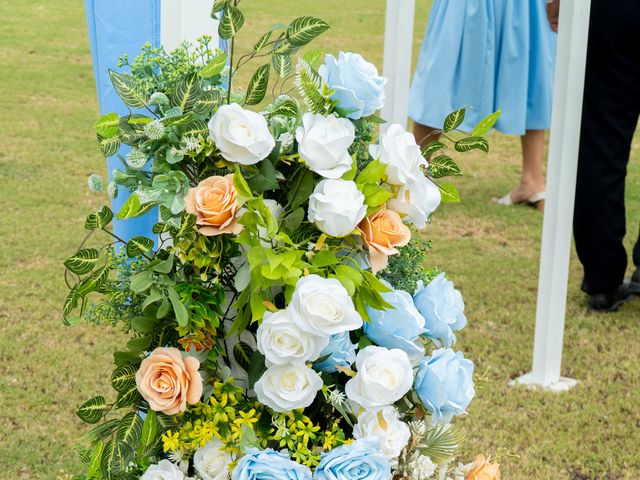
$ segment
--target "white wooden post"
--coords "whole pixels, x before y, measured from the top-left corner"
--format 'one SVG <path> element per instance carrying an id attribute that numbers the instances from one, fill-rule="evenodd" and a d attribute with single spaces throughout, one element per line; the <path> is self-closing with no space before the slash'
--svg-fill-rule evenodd
<path id="1" fill-rule="evenodd" d="M 406 127 L 409 96 L 413 37 L 413 27 L 415 7 L 415 0 L 387 0 L 384 47 L 383 74 L 388 80 L 385 88 L 386 92 L 386 100 L 382 112 L 382 116 L 388 123 L 382 126 L 382 131 L 391 123 L 398 123 Z"/>
<path id="2" fill-rule="evenodd" d="M 217 23 L 211 16 L 212 2 L 208 0 L 161 0 L 160 25 L 161 45 L 168 51 L 176 49 L 184 39 L 194 44 L 196 39 L 204 35 L 213 37 L 212 46 L 218 46 Z"/>
<path id="3" fill-rule="evenodd" d="M 555 391 L 567 390 L 576 384 L 576 380 L 560 377 L 561 365 L 573 216 L 586 59 L 590 6 L 590 0 L 561 0 L 551 133 L 550 139 L 546 205 L 544 217 L 532 372 L 517 379 L 515 383 L 540 386 Z"/>

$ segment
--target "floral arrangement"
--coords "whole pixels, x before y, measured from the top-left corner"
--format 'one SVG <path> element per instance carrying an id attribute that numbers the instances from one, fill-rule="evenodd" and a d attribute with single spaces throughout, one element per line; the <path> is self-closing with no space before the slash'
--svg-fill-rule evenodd
<path id="1" fill-rule="evenodd" d="M 489 149 L 484 137 L 498 116 L 487 117 L 470 135 L 452 134 L 462 122 L 465 110 L 454 111 L 445 121 L 442 139 L 421 150 L 412 134 L 392 124 L 375 140 L 386 80 L 358 54 L 325 55 L 314 49 L 295 59 L 296 53 L 329 28 L 318 18 L 302 17 L 264 33 L 249 53 L 234 56 L 234 38 L 245 20 L 235 1 L 216 0 L 212 14 L 221 16 L 219 34 L 232 44 L 228 53 L 209 47 L 209 37 L 170 53 L 147 46 L 132 63 L 124 56 L 120 63 L 129 73 L 111 72 L 112 85 L 132 112 L 122 117 L 114 113 L 102 116 L 94 126 L 104 156 L 118 155 L 122 162 L 105 189 L 113 196 L 131 193 L 116 218 L 129 219 L 157 208 L 156 237 L 120 238 L 108 228 L 115 214 L 106 206 L 86 218 L 87 241 L 65 263 L 69 295 L 63 307 L 66 324 L 80 320 L 121 325 L 130 336 L 125 348 L 114 353 L 113 402 L 98 395 L 77 408 L 78 417 L 95 426 L 87 433 L 82 458 L 87 467 L 82 479 L 318 480 L 463 478 L 498 479 L 498 468 L 481 457 L 466 467 L 453 465 L 461 437 L 450 421 L 465 412 L 474 395 L 473 362 L 451 349 L 466 321 L 462 297 L 442 272 L 422 266 L 430 244 L 417 236 L 441 201 L 458 201 L 456 187 L 435 180 L 461 172 L 446 150 Z M 233 87 L 237 71 L 256 59 L 268 59 L 256 70 L 245 91 Z M 107 244 L 98 249 L 87 243 L 97 231 L 110 237 Z M 89 185 L 100 191 L 104 182 L 93 174 Z M 129 146 L 128 154 L 119 155 L 121 145 Z M 269 84 L 274 98 L 266 101 Z"/>

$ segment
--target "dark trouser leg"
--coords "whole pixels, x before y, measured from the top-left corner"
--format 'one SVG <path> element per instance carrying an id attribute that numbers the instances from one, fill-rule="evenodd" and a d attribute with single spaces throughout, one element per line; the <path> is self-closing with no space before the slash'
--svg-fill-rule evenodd
<path id="1" fill-rule="evenodd" d="M 633 252 L 633 261 L 635 266 L 640 267 L 640 231 L 639 233 L 638 239 L 636 242 Z"/>
<path id="2" fill-rule="evenodd" d="M 640 56 L 637 46 L 637 27 L 640 22 L 640 3 L 635 0 L 619 0 L 615 2 L 595 0 L 592 7 L 583 110 L 574 222 L 574 234 L 578 255 L 584 267 L 586 291 L 591 294 L 614 292 L 623 281 L 627 263 L 627 254 L 623 245 L 625 230 L 625 214 L 624 197 L 626 172 L 632 137 L 636 127 L 640 110 Z"/>

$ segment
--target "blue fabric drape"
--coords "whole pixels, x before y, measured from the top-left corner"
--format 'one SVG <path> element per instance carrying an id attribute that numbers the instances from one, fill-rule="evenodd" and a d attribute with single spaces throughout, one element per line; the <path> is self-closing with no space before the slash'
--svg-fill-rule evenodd
<path id="1" fill-rule="evenodd" d="M 116 112 L 123 116 L 128 110 L 112 87 L 108 73 L 109 69 L 118 70 L 117 63 L 119 57 L 126 53 L 132 59 L 138 54 L 142 45 L 147 42 L 158 48 L 160 44 L 160 0 L 85 0 L 85 6 L 99 106 L 101 114 Z M 126 240 L 138 235 L 142 235 L 154 238 L 152 227 L 157 220 L 157 209 L 153 209 L 142 216 L 127 220 L 114 220 L 114 233 Z M 112 204 L 112 209 L 117 213 L 128 197 L 127 192 L 121 191 Z M 113 157 L 108 159 L 108 171 L 111 178 L 113 169 L 123 166 L 118 158 Z M 121 156 L 127 154 L 127 149 L 123 146 L 120 151 Z"/>

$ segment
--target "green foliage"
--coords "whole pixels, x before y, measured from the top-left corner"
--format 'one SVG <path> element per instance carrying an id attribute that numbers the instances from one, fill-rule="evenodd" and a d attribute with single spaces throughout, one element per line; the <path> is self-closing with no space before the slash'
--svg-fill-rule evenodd
<path id="1" fill-rule="evenodd" d="M 457 176 L 462 175 L 461 171 L 457 164 L 449 156 L 445 155 L 439 155 L 429 161 L 429 173 L 432 177 L 436 179 L 448 176 Z"/>
<path id="2" fill-rule="evenodd" d="M 458 109 L 448 115 L 445 119 L 443 128 L 443 132 L 448 132 L 452 131 L 456 129 L 461 125 L 464 120 L 465 114 L 465 109 Z"/>
<path id="3" fill-rule="evenodd" d="M 81 419 L 87 423 L 96 424 L 103 416 L 107 409 L 105 398 L 102 396 L 96 396 L 83 404 L 77 409 L 76 413 Z"/>
<path id="4" fill-rule="evenodd" d="M 428 456 L 433 462 L 440 463 L 448 460 L 456 456 L 460 448 L 463 438 L 460 432 L 449 425 L 444 425 L 440 424 L 429 429 L 422 438 L 419 444 L 418 449 L 422 455 Z"/>
<path id="5" fill-rule="evenodd" d="M 247 93 L 245 97 L 245 104 L 250 105 L 255 105 L 260 103 L 264 98 L 266 94 L 269 78 L 270 68 L 270 64 L 265 64 L 257 69 L 251 80 L 247 89 Z"/>
<path id="6" fill-rule="evenodd" d="M 306 45 L 312 41 L 318 36 L 329 29 L 329 25 L 325 22 L 317 18 L 307 16 L 298 18 L 291 22 L 287 30 L 286 37 L 291 44 L 299 47 Z"/>
<path id="7" fill-rule="evenodd" d="M 422 281 L 426 284 L 439 273 L 437 269 L 427 270 L 425 268 L 426 257 L 431 246 L 430 242 L 418 239 L 414 236 L 407 246 L 398 248 L 401 254 L 389 257 L 389 263 L 386 269 L 382 272 L 382 277 L 396 289 L 403 290 L 413 294 L 417 287 L 418 282 Z"/>

